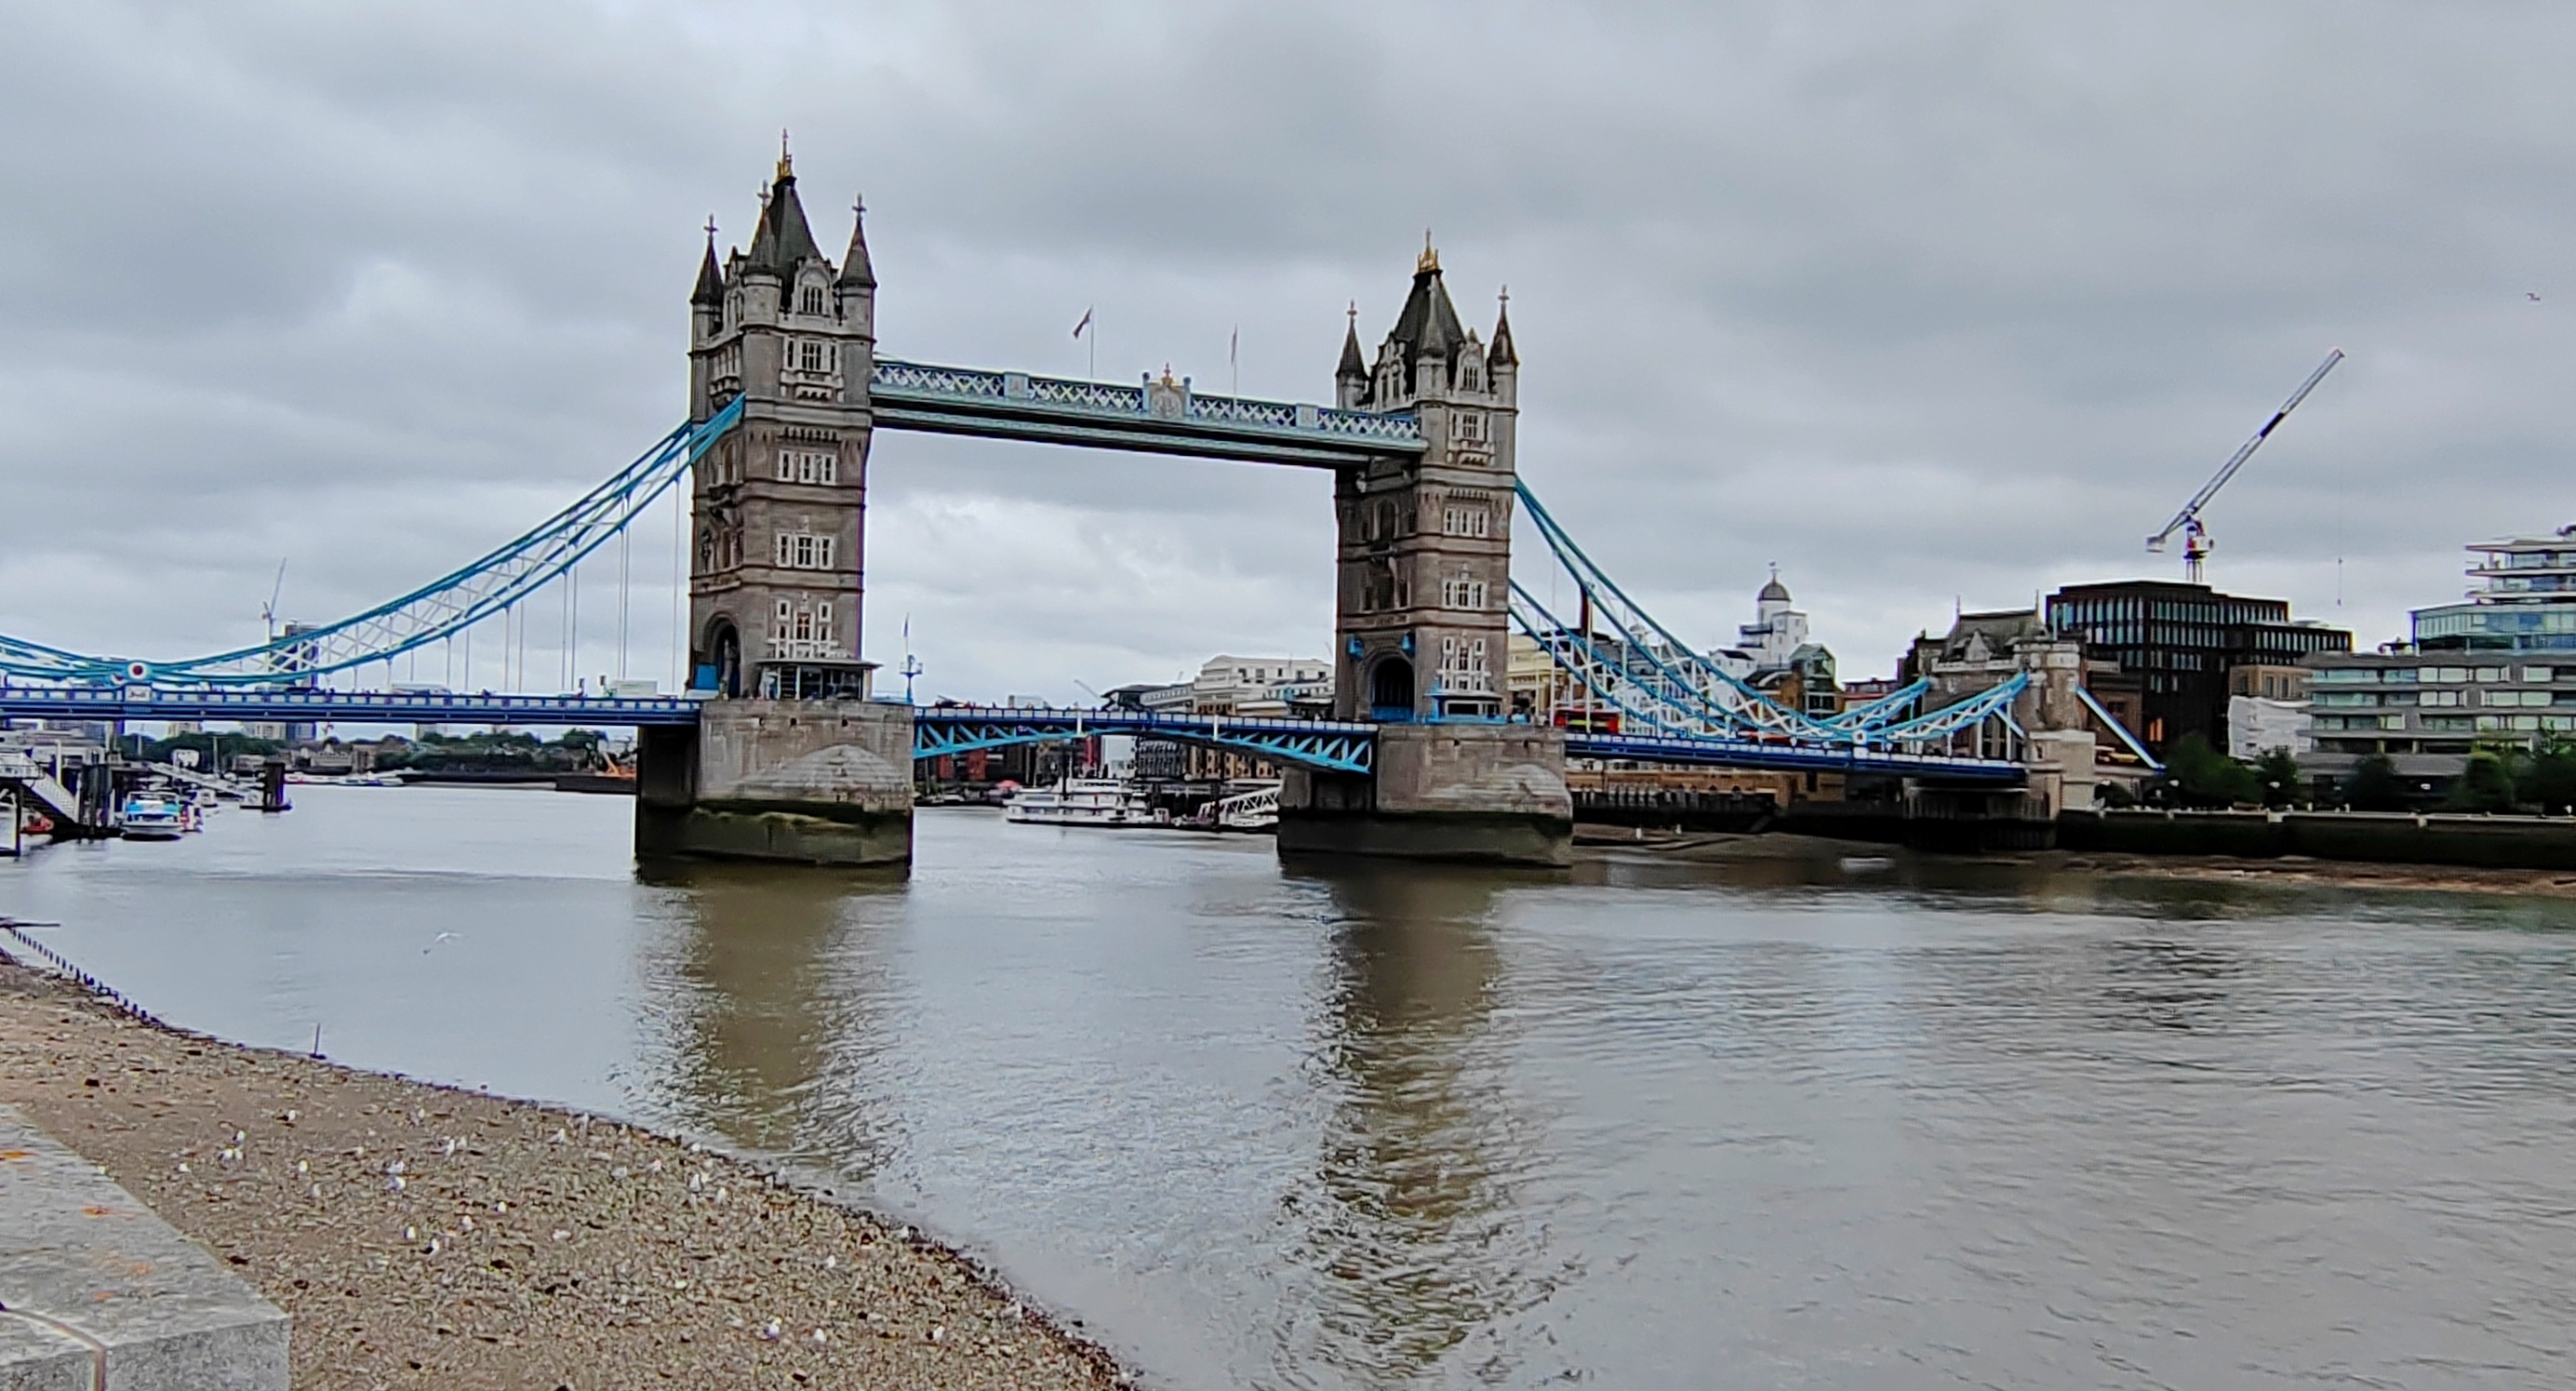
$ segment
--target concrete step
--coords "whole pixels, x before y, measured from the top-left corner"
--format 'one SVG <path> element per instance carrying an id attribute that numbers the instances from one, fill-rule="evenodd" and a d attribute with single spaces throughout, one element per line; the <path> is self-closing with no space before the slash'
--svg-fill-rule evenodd
<path id="1" fill-rule="evenodd" d="M 289 1317 L 90 1164 L 28 1123 L 14 1110 L 0 1105 L 0 1387 L 10 1391 L 283 1391 L 289 1385 Z"/>

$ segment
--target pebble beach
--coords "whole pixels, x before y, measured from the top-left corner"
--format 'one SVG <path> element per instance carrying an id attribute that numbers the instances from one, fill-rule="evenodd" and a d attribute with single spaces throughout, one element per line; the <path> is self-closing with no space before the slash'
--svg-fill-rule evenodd
<path id="1" fill-rule="evenodd" d="M 700 1146 L 560 1109 L 357 1071 L 295 1054 L 233 1046 L 143 1020 L 79 986 L 0 957 L 0 1100 L 78 1152 L 293 1316 L 293 1384 L 299 1388 L 606 1388 L 645 1385 L 1086 1391 L 1129 1384 L 1111 1356 L 1023 1301 L 972 1262 L 909 1229 Z"/>

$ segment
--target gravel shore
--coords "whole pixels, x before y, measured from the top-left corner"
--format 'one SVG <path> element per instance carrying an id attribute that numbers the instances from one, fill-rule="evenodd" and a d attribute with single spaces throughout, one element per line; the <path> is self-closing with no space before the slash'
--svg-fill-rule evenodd
<path id="1" fill-rule="evenodd" d="M 287 1053 L 240 1048 L 140 1021 L 68 983 L 0 958 L 0 1099 L 70 1146 L 292 1313 L 296 1388 L 620 1388 L 648 1385 L 1094 1391 L 1126 1384 L 1110 1358 L 1017 1301 L 959 1256 L 886 1222 L 781 1183 L 748 1165 L 628 1127 L 545 1107 L 350 1070 Z"/>

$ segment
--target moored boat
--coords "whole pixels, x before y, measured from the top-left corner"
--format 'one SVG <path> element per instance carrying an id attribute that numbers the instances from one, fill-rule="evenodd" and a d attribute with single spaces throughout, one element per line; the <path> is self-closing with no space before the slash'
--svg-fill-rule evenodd
<path id="1" fill-rule="evenodd" d="M 1166 819 L 1149 807 L 1146 799 L 1120 780 L 1068 778 L 1051 788 L 1029 788 L 1018 791 L 1005 803 L 1005 816 L 1009 821 L 1032 824 L 1121 828 L 1148 827 L 1164 824 Z"/>
<path id="2" fill-rule="evenodd" d="M 142 841 L 177 840 L 190 828 L 186 811 L 177 799 L 157 793 L 138 793 L 129 797 L 124 804 L 120 820 L 122 836 L 126 839 Z"/>

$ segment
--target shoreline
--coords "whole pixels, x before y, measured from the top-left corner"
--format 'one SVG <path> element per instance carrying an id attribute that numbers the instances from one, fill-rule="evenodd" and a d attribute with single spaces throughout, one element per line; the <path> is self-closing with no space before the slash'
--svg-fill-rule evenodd
<path id="1" fill-rule="evenodd" d="M 1827 860 L 1841 858 L 1917 858 L 1930 862 L 2018 865 L 2045 870 L 2170 881 L 2576 898 L 2576 869 L 2499 869 L 2400 862 L 2330 860 L 2296 856 L 2253 858 L 2216 855 L 2152 855 L 2103 851 L 2011 851 L 1974 855 L 1926 854 L 1890 844 L 1781 833 L 1680 833 L 1647 831 L 1638 839 L 1630 828 L 1578 825 L 1578 855 L 1606 857 L 1625 852 L 1649 860 L 1715 864 Z"/>
<path id="2" fill-rule="evenodd" d="M 571 1109 L 433 1084 L 192 1034 L 25 961 L 16 942 L 0 944 L 0 1100 L 88 1160 L 291 1315 L 293 1386 L 303 1388 L 621 1388 L 647 1384 L 1098 1391 L 1136 1384 L 1105 1349 L 1036 1308 L 965 1253 L 756 1162 Z"/>

